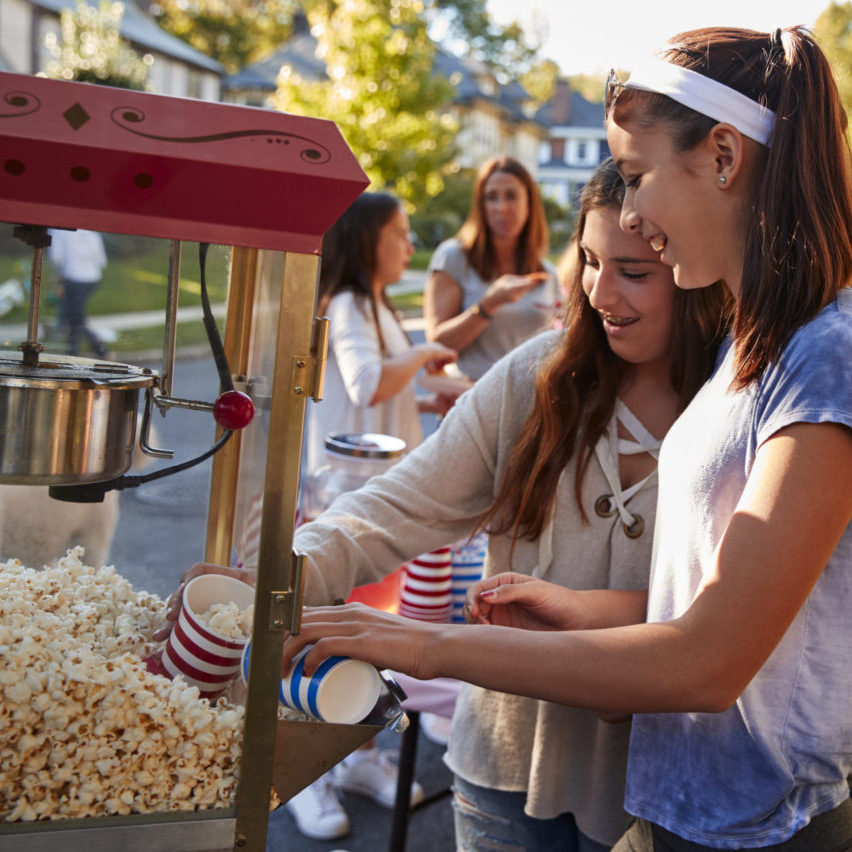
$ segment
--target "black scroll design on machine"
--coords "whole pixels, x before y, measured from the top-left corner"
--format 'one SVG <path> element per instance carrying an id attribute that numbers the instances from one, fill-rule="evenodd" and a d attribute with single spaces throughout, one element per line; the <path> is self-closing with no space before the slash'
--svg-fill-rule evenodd
<path id="1" fill-rule="evenodd" d="M 5 112 L 6 107 L 0 107 L 0 118 L 15 118 L 31 114 L 38 111 L 42 105 L 38 97 L 30 93 L 19 91 L 6 92 L 2 99 L 4 104 L 16 109 L 14 112 Z"/>
<path id="2" fill-rule="evenodd" d="M 331 153 L 325 146 L 311 139 L 292 133 L 268 129 L 251 129 L 230 131 L 221 133 L 187 137 L 164 136 L 144 132 L 129 125 L 140 124 L 146 119 L 143 111 L 134 107 L 117 107 L 111 113 L 111 120 L 122 129 L 135 135 L 158 141 L 191 144 L 198 144 L 252 137 L 267 137 L 267 141 L 289 145 L 291 140 L 296 140 L 308 146 L 299 151 L 299 158 L 313 164 L 325 164 L 331 159 Z"/>

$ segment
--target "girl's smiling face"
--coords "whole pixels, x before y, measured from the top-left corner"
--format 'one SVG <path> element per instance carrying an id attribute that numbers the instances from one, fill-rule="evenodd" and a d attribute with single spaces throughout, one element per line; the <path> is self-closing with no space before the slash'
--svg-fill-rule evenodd
<path id="1" fill-rule="evenodd" d="M 652 365 L 667 364 L 670 356 L 675 290 L 671 269 L 660 262 L 659 257 L 637 233 L 627 233 L 619 227 L 619 208 L 598 208 L 590 211 L 586 218 L 580 243 L 584 258 L 582 285 L 591 306 L 600 316 L 610 347 L 617 356 L 634 365 Z"/>
<path id="2" fill-rule="evenodd" d="M 646 241 L 662 262 L 672 267 L 676 284 L 685 290 L 706 287 L 721 279 L 736 293 L 741 275 L 743 236 L 727 177 L 722 184 L 718 179 L 725 174 L 725 164 L 714 147 L 713 133 L 689 151 L 676 151 L 669 129 L 664 125 L 646 128 L 629 121 L 621 125 L 609 120 L 607 128 L 609 146 L 626 188 L 621 217 L 621 228 Z"/>

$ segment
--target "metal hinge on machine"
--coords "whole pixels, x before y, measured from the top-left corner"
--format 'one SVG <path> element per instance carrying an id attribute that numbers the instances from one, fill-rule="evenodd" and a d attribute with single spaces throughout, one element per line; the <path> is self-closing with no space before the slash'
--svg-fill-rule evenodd
<path id="1" fill-rule="evenodd" d="M 299 395 L 303 394 L 309 396 L 316 401 L 320 401 L 322 397 L 328 348 L 330 320 L 326 317 L 316 319 L 314 327 L 313 340 L 310 354 L 306 356 L 295 356 L 293 360 L 292 385 L 293 393 Z"/>

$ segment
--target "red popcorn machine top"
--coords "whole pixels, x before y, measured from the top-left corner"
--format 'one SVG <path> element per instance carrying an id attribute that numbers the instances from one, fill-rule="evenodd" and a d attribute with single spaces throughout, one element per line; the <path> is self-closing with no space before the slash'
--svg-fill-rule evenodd
<path id="1" fill-rule="evenodd" d="M 45 485 L 64 499 L 97 499 L 98 487 L 118 487 L 137 439 L 150 454 L 168 454 L 149 445 L 146 423 L 136 432 L 138 396 L 143 391 L 145 418 L 176 405 L 214 414 L 220 432 L 231 435 L 213 456 L 204 559 L 217 565 L 229 565 L 250 520 L 261 525 L 254 539 L 257 567 L 252 649 L 238 785 L 229 806 L 146 812 L 132 803 L 108 817 L 50 818 L 9 821 L 9 813 L 33 813 L 0 799 L 0 852 L 35 850 L 264 850 L 271 787 L 285 800 L 382 728 L 382 724 L 338 725 L 278 720 L 281 645 L 288 630 L 298 631 L 301 602 L 301 560 L 292 551 L 305 405 L 309 397 L 320 398 L 328 327 L 314 316 L 322 235 L 369 183 L 333 122 L 271 111 L 0 72 L 0 222 L 33 250 L 27 339 L 9 342 L 0 354 L 0 482 Z M 162 371 L 49 353 L 38 339 L 41 266 L 49 228 L 87 229 L 171 240 Z M 223 387 L 236 393 L 213 402 L 177 399 L 171 394 L 181 248 L 184 240 L 231 247 L 224 341 L 210 339 Z M 0 791 L 13 772 L 26 792 L 36 789 L 33 777 L 50 765 L 50 756 L 32 762 L 32 778 L 18 765 L 0 764 Z M 45 795 L 74 796 L 81 779 L 71 778 L 56 790 L 43 776 Z M 257 413 L 251 420 L 243 395 Z"/>

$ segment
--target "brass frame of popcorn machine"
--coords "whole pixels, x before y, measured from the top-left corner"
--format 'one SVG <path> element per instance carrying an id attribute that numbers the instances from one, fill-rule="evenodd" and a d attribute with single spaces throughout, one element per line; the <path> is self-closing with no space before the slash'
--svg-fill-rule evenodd
<path id="1" fill-rule="evenodd" d="M 299 558 L 293 551 L 293 532 L 298 498 L 299 470 L 306 400 L 321 398 L 328 339 L 328 319 L 316 319 L 312 325 L 302 320 L 315 312 L 316 289 L 305 284 L 318 278 L 319 260 L 314 256 L 287 252 L 279 268 L 280 255 L 248 249 L 234 249 L 230 291 L 238 296 L 228 302 L 225 347 L 231 367 L 249 378 L 247 385 L 267 422 L 268 441 L 249 441 L 239 434 L 214 458 L 205 559 L 216 564 L 227 564 L 234 549 L 233 535 L 237 519 L 237 499 L 262 480 L 262 516 L 259 540 L 256 600 L 242 764 L 253 768 L 250 774 L 242 773 L 237 802 L 237 839 L 248 837 L 242 827 L 264 819 L 268 809 L 270 772 L 277 795 L 284 802 L 381 730 L 381 726 L 318 724 L 294 721 L 275 721 L 281 650 L 287 630 L 297 632 L 302 578 Z M 266 382 L 271 378 L 271 394 L 251 385 L 260 378 Z M 257 461 L 265 452 L 265 464 L 259 471 Z"/>
<path id="2" fill-rule="evenodd" d="M 223 852 L 228 849 L 264 852 L 271 786 L 286 800 L 379 730 L 373 725 L 344 726 L 277 721 L 281 647 L 287 630 L 297 630 L 301 596 L 300 562 L 291 554 L 306 397 L 320 393 L 328 325 L 314 317 L 321 236 L 369 182 L 332 122 L 246 107 L 190 100 L 0 72 L 0 218 L 7 222 L 48 227 L 79 228 L 233 246 L 225 343 L 236 381 L 243 377 L 261 415 L 214 458 L 205 558 L 229 565 L 239 506 L 249 482 L 262 493 L 255 616 L 240 778 L 235 807 L 191 812 L 139 814 L 25 823 L 0 823 L 0 852 Z M 268 427 L 267 447 L 259 437 L 264 422 Z"/>

